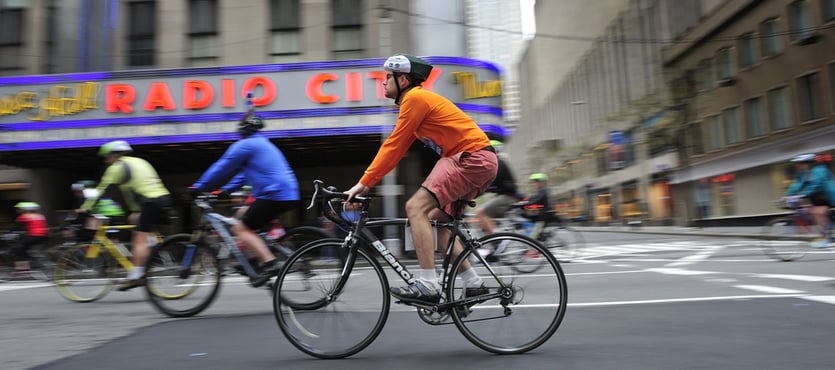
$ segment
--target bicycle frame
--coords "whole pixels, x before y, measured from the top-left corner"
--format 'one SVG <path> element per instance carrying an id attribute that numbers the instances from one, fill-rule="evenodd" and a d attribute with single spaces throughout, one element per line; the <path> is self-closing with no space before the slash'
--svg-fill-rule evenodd
<path id="1" fill-rule="evenodd" d="M 129 252 L 123 245 L 115 243 L 107 237 L 106 233 L 111 230 L 127 230 L 135 228 L 135 225 L 103 225 L 98 227 L 94 236 L 93 240 L 90 244 L 85 256 L 87 258 L 97 258 L 100 252 L 99 245 L 103 246 L 117 261 L 125 270 L 130 271 L 134 266 L 132 262 L 128 259 Z"/>
<path id="2" fill-rule="evenodd" d="M 370 202 L 362 200 L 361 215 L 346 237 L 342 247 L 348 249 L 348 255 L 338 283 L 334 291 L 334 295 L 339 295 L 347 281 L 353 269 L 359 246 L 358 239 L 373 247 L 374 251 L 393 269 L 404 282 L 412 284 L 416 281 L 415 277 L 382 242 L 381 239 L 370 229 L 385 226 L 405 226 L 409 220 L 405 218 L 378 218 L 370 219 L 368 210 Z M 452 255 L 456 238 L 461 240 L 462 249 L 470 249 L 486 268 L 492 276 L 504 286 L 492 268 L 482 256 L 474 250 L 478 247 L 479 242 L 470 235 L 468 230 L 459 217 L 448 222 L 430 221 L 433 227 L 445 228 L 452 231 L 444 249 L 445 255 L 442 264 L 442 274 L 440 279 L 442 283 L 442 292 L 447 290 L 450 265 L 453 261 Z M 439 310 L 500 296 L 499 292 L 488 296 L 470 297 L 456 301 L 451 300 L 437 305 L 423 305 L 415 303 L 409 303 L 411 305 L 423 308 Z"/>
<path id="3" fill-rule="evenodd" d="M 234 218 L 225 216 L 219 213 L 213 211 L 212 207 L 208 201 L 204 199 L 196 199 L 195 204 L 203 210 L 201 218 L 203 224 L 209 224 L 211 229 L 218 233 L 223 243 L 238 261 L 248 276 L 254 276 L 258 274 L 254 269 L 238 246 L 230 232 L 229 228 L 237 224 L 238 220 Z M 194 244 L 190 244 L 186 250 L 186 254 L 181 264 L 181 269 L 188 269 L 191 264 L 194 251 L 196 247 Z M 194 231 L 192 238 L 192 243 L 199 241 L 205 238 L 205 229 L 201 227 Z"/>

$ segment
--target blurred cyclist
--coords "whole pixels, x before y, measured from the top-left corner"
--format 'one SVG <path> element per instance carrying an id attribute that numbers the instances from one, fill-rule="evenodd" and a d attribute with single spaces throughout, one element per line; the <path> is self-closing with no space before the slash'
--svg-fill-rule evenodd
<path id="1" fill-rule="evenodd" d="M 809 203 L 809 212 L 815 223 L 816 230 L 822 237 L 812 242 L 812 246 L 819 248 L 824 248 L 830 246 L 830 242 L 827 238 L 826 232 L 829 224 L 829 208 L 835 206 L 835 179 L 825 163 L 819 163 L 815 154 L 800 154 L 790 161 L 795 164 L 797 171 L 796 178 L 786 191 L 783 199 L 792 209 L 793 203 L 797 203 L 798 198 L 805 198 Z"/>
<path id="2" fill-rule="evenodd" d="M 15 257 L 15 269 L 17 273 L 26 273 L 30 268 L 30 263 L 31 257 L 28 252 L 34 247 L 42 246 L 47 242 L 48 236 L 48 229 L 46 219 L 39 211 L 39 205 L 34 202 L 20 202 L 15 205 L 18 215 L 16 219 L 17 227 L 22 233 L 22 239 L 20 244 L 13 254 Z"/>
<path id="3" fill-rule="evenodd" d="M 502 218 L 519 200 L 518 195 L 518 191 L 512 171 L 507 163 L 504 159 L 506 155 L 503 151 L 503 142 L 496 140 L 490 140 L 491 144 L 497 151 L 498 160 L 497 175 L 491 185 L 487 188 L 486 192 L 495 193 L 495 197 L 489 200 L 480 207 L 476 209 L 475 215 L 479 223 L 486 234 L 491 234 L 495 232 L 496 224 L 493 218 Z M 490 253 L 495 252 L 481 249 L 478 252 Z"/>
<path id="4" fill-rule="evenodd" d="M 83 203 L 78 212 L 83 213 L 90 212 L 96 205 L 100 198 L 111 186 L 115 186 L 122 192 L 126 205 L 131 213 L 129 217 L 132 223 L 136 223 L 137 227 L 132 231 L 132 260 L 134 268 L 128 271 L 127 278 L 117 289 L 122 291 L 145 285 L 145 264 L 150 253 L 148 245 L 148 234 L 161 225 L 167 224 L 173 203 L 169 192 L 163 184 L 153 166 L 143 159 L 126 155 L 133 151 L 130 145 L 125 140 L 117 140 L 101 145 L 98 155 L 104 159 L 107 167 L 96 189 L 97 193 Z"/>
<path id="5" fill-rule="evenodd" d="M 278 273 L 280 266 L 262 238 L 257 234 L 258 230 L 266 226 L 280 215 L 297 207 L 300 200 L 298 182 L 295 174 L 281 151 L 265 136 L 259 132 L 264 126 L 263 120 L 254 114 L 249 113 L 238 123 L 238 129 L 241 139 L 232 144 L 226 151 L 189 189 L 193 193 L 210 191 L 216 188 L 220 182 L 235 175 L 227 184 L 221 187 L 221 195 L 238 189 L 248 183 L 251 187 L 251 196 L 256 199 L 247 206 L 238 223 L 231 230 L 238 240 L 255 252 L 262 263 L 259 274 L 249 279 L 253 287 L 263 286 L 270 278 Z"/>

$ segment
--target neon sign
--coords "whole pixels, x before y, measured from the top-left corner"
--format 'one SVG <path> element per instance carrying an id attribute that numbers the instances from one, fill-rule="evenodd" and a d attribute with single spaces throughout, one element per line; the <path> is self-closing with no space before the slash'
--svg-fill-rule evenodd
<path id="1" fill-rule="evenodd" d="M 25 91 L 12 95 L 0 96 L 0 116 L 13 115 L 30 112 L 39 107 L 33 114 L 26 116 L 31 121 L 44 121 L 56 116 L 71 115 L 98 108 L 97 99 L 101 83 L 96 82 L 77 83 L 74 88 L 62 85 L 53 86 L 45 96 L 39 99 L 39 93 L 31 91 Z"/>
<path id="2" fill-rule="evenodd" d="M 461 72 L 457 71 L 452 73 L 455 83 L 461 85 L 464 99 L 474 99 L 479 98 L 500 96 L 502 92 L 502 85 L 500 80 L 488 80 L 483 82 L 479 81 L 475 74 L 470 72 Z"/>

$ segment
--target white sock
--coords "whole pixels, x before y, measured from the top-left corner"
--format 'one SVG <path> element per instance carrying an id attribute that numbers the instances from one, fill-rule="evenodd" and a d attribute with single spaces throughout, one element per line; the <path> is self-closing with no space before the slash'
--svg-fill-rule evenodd
<path id="1" fill-rule="evenodd" d="M 130 280 L 134 280 L 142 278 L 144 274 L 144 270 L 145 270 L 144 266 L 134 266 L 134 268 L 129 271 L 127 275 L 127 279 Z"/>
<path id="2" fill-rule="evenodd" d="M 471 268 L 463 272 L 459 273 L 459 276 L 464 282 L 465 287 L 477 287 L 481 286 L 482 280 L 475 270 Z"/>
<path id="3" fill-rule="evenodd" d="M 435 269 L 418 269 L 418 278 L 432 287 L 437 290 L 440 290 L 440 286 L 438 282 L 437 274 Z"/>

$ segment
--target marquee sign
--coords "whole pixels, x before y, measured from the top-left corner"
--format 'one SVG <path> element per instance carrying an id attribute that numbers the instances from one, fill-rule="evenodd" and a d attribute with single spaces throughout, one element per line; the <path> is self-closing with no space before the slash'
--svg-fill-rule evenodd
<path id="1" fill-rule="evenodd" d="M 46 121 L 65 122 L 93 119 L 167 117 L 200 114 L 213 114 L 245 111 L 243 98 L 249 90 L 254 92 L 253 104 L 261 111 L 282 111 L 317 110 L 317 114 L 327 115 L 323 108 L 349 108 L 390 106 L 392 101 L 384 96 L 382 84 L 386 74 L 380 69 L 381 59 L 339 62 L 166 70 L 128 71 L 102 73 L 0 78 L 0 124 L 21 124 Z M 423 87 L 436 91 L 456 102 L 500 109 L 501 86 L 497 67 L 486 63 L 464 58 L 426 58 L 436 66 Z"/>

